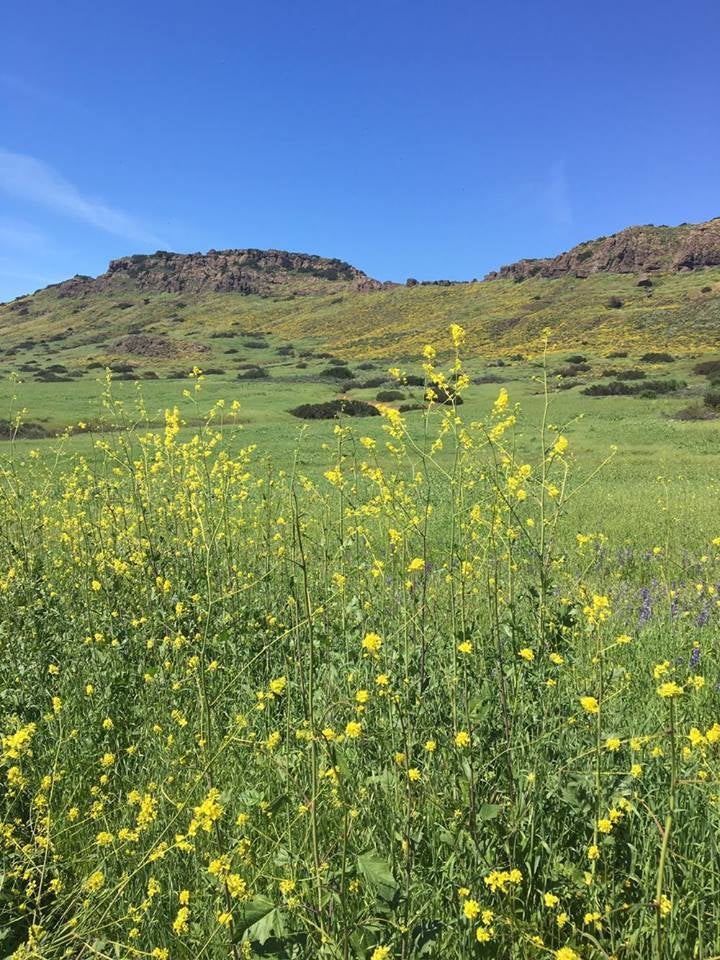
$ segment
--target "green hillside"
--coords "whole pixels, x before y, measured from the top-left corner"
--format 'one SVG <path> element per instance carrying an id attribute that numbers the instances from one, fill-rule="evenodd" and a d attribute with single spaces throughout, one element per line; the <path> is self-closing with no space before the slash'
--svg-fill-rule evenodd
<path id="1" fill-rule="evenodd" d="M 638 287 L 636 275 L 598 274 L 588 278 L 531 279 L 522 283 L 500 280 L 445 286 L 394 287 L 370 292 L 347 291 L 330 295 L 276 298 L 230 293 L 150 293 L 131 286 L 77 297 L 64 296 L 53 287 L 0 307 L 1 372 L 34 373 L 53 363 L 65 364 L 72 376 L 84 376 L 91 364 L 125 360 L 160 373 L 177 366 L 180 359 L 207 367 L 226 361 L 232 348 L 251 358 L 247 342 L 263 332 L 294 347 L 301 341 L 349 357 L 396 359 L 415 356 L 426 342 L 441 343 L 450 322 L 465 325 L 471 351 L 490 357 L 537 352 L 544 328 L 551 327 L 556 342 L 568 349 L 583 346 L 599 352 L 621 345 L 631 349 L 660 348 L 686 352 L 714 349 L 720 332 L 720 267 L 702 271 L 654 276 L 651 287 Z M 141 348 L 136 356 L 120 340 L 138 333 L 158 338 L 153 347 Z"/>

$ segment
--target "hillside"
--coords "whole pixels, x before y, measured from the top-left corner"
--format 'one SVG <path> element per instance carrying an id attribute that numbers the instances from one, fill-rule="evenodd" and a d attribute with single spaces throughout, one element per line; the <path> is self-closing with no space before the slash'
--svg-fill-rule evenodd
<path id="1" fill-rule="evenodd" d="M 633 273 L 637 274 L 672 273 L 720 265 L 720 217 L 704 223 L 685 224 L 675 227 L 647 225 L 630 227 L 612 235 L 581 243 L 572 249 L 553 258 L 535 259 L 523 259 L 488 275 L 486 279 L 509 279 L 520 281 L 533 277 L 556 278 L 568 275 L 583 278 L 599 273 Z"/>
<path id="2" fill-rule="evenodd" d="M 0 306 L 0 374 L 21 373 L 52 380 L 53 374 L 76 376 L 109 364 L 129 364 L 139 371 L 161 375 L 196 363 L 205 368 L 255 362 L 252 341 L 270 337 L 275 347 L 289 352 L 302 346 L 358 359 L 398 359 L 415 357 L 427 341 L 443 346 L 448 325 L 454 321 L 467 328 L 469 349 L 480 356 L 494 357 L 537 351 L 545 328 L 553 329 L 555 342 L 564 349 L 581 347 L 600 352 L 621 346 L 640 350 L 660 347 L 683 353 L 716 349 L 720 332 L 720 220 L 694 226 L 630 228 L 613 237 L 592 241 L 554 259 L 520 262 L 479 283 L 384 285 L 343 261 L 280 251 L 238 250 L 190 254 L 159 253 L 116 260 L 97 278 L 79 276 Z"/>

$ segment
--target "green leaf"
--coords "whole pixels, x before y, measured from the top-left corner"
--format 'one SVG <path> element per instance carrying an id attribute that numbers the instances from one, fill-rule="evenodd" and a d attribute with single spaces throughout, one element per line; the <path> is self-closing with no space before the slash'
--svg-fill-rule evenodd
<path id="1" fill-rule="evenodd" d="M 263 945 L 271 938 L 281 938 L 285 936 L 286 930 L 283 911 L 279 907 L 273 909 L 260 918 L 259 920 L 246 930 L 246 938 Z"/>
<path id="2" fill-rule="evenodd" d="M 358 868 L 365 880 L 376 892 L 379 897 L 388 902 L 394 899 L 398 889 L 390 867 L 387 861 L 375 852 L 369 851 L 358 856 L 357 861 Z"/>
<path id="3" fill-rule="evenodd" d="M 477 819 L 482 821 L 491 820 L 498 816 L 502 809 L 501 805 L 497 804 L 490 804 L 486 803 L 481 805 L 477 813 Z"/>
<path id="4" fill-rule="evenodd" d="M 275 910 L 275 904 L 263 896 L 257 895 L 251 900 L 243 905 L 234 925 L 234 933 L 238 936 L 246 931 L 250 931 L 255 925 L 270 913 Z"/>

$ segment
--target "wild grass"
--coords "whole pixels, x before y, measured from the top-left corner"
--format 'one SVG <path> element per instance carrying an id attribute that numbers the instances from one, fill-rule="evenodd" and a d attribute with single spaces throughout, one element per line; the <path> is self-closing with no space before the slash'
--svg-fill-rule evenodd
<path id="1" fill-rule="evenodd" d="M 337 422 L 320 471 L 305 469 L 302 446 L 276 463 L 242 436 L 237 405 L 215 399 L 205 419 L 200 414 L 206 384 L 197 372 L 187 401 L 201 426 L 189 432 L 172 406 L 158 431 L 143 410 L 103 395 L 109 431 L 90 437 L 69 461 L 45 447 L 10 446 L 3 461 L 0 488 L 6 522 L 0 549 L 2 781 L 0 947 L 12 957 L 297 958 L 682 958 L 720 955 L 720 871 L 717 848 L 720 779 L 717 636 L 720 539 L 707 517 L 690 553 L 675 538 L 669 505 L 646 541 L 626 516 L 627 543 L 567 523 L 595 490 L 591 475 L 576 476 L 570 433 L 555 414 L 543 369 L 532 432 L 503 386 L 479 414 L 460 358 L 465 331 L 453 324 L 448 369 L 427 346 L 423 363 L 427 390 L 468 398 L 463 407 L 431 403 L 413 424 L 388 405 L 380 427 Z"/>

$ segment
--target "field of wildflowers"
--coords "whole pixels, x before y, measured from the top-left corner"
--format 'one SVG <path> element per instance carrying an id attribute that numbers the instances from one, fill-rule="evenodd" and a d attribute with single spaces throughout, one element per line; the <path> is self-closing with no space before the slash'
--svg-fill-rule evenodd
<path id="1" fill-rule="evenodd" d="M 31 470 L 18 470 L 9 449 L 0 476 L 5 523 L 0 548 L 0 956 L 15 958 L 368 958 L 705 958 L 720 957 L 720 717 L 717 627 L 720 538 L 710 524 L 694 556 L 650 543 L 614 545 L 564 528 L 567 504 L 592 493 L 573 477 L 571 448 L 545 397 L 532 453 L 515 443 L 519 411 L 503 386 L 484 418 L 465 420 L 458 402 L 430 403 L 419 438 L 394 408 L 386 407 L 382 440 L 338 422 L 334 450 L 319 479 L 291 459 L 275 464 L 243 439 L 234 406 L 216 401 L 202 425 L 188 437 L 177 410 L 167 410 L 164 430 L 145 428 L 105 396 L 116 429 L 97 436 L 93 458 L 79 454 L 66 464 L 35 453 Z M 424 349 L 429 397 L 462 397 L 471 388 L 460 361 L 465 331 L 451 326 L 455 358 L 442 370 L 431 347 Z"/>

